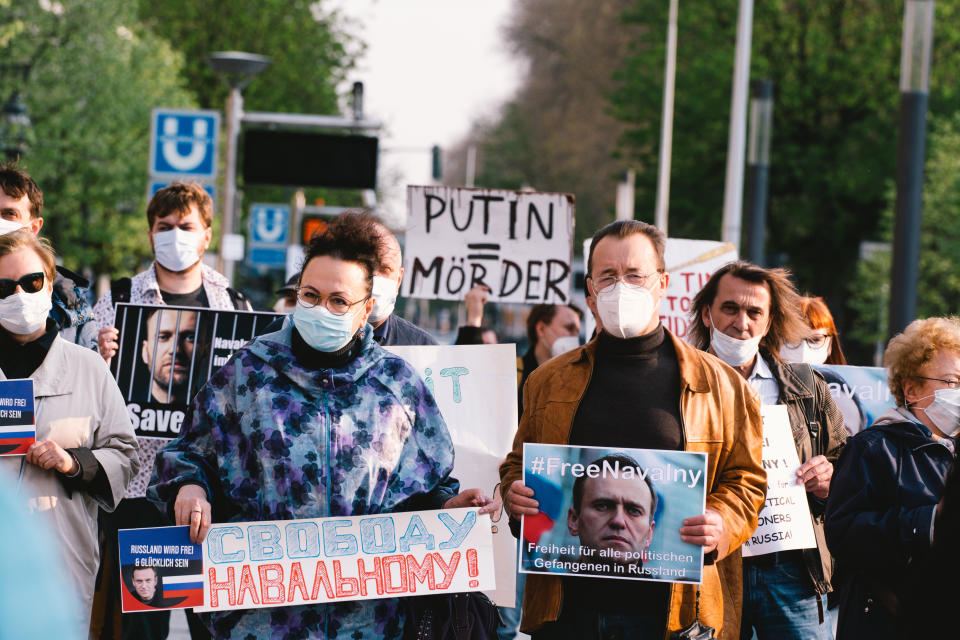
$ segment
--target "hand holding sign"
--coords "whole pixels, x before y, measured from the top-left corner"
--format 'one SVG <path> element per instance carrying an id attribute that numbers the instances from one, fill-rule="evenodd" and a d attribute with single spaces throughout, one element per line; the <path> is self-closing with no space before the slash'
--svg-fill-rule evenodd
<path id="1" fill-rule="evenodd" d="M 796 473 L 799 484 L 804 484 L 806 491 L 821 499 L 826 499 L 829 493 L 830 480 L 833 474 L 833 465 L 822 455 L 818 455 L 804 463 L 798 468 Z"/>
<path id="2" fill-rule="evenodd" d="M 534 494 L 533 489 L 525 486 L 522 480 L 516 480 L 510 486 L 504 499 L 508 513 L 514 518 L 518 518 L 525 515 L 534 516 L 539 512 L 539 502 L 533 498 Z"/>
<path id="3" fill-rule="evenodd" d="M 52 440 L 42 440 L 34 442 L 26 451 L 26 461 L 39 467 L 45 469 L 58 471 L 66 475 L 73 475 L 79 470 L 79 466 L 73 456 Z"/>
<path id="4" fill-rule="evenodd" d="M 176 525 L 190 525 L 190 540 L 198 544 L 202 543 L 212 523 L 211 505 L 208 501 L 206 491 L 198 485 L 188 484 L 180 488 L 174 506 L 175 521 Z"/>
<path id="5" fill-rule="evenodd" d="M 724 533 L 723 520 L 719 513 L 711 509 L 706 509 L 702 515 L 685 519 L 682 526 L 679 530 L 682 541 L 703 546 L 704 553 L 710 553 L 719 546 L 720 542 L 724 539 Z"/>

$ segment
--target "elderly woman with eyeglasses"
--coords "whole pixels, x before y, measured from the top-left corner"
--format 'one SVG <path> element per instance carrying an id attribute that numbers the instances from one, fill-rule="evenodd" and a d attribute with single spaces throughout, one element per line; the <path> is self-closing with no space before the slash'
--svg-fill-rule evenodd
<path id="1" fill-rule="evenodd" d="M 35 441 L 29 444 L 30 437 L 15 438 L 17 423 L 3 422 L 5 439 L 0 444 L 0 470 L 5 482 L 15 482 L 14 491 L 34 516 L 46 525 L 55 536 L 62 573 L 51 578 L 60 582 L 65 597 L 74 597 L 79 604 L 75 630 L 88 629 L 99 558 L 97 509 L 114 510 L 139 466 L 136 440 L 121 394 L 105 363 L 95 352 L 59 338 L 57 324 L 48 318 L 55 274 L 55 255 L 47 242 L 39 239 L 26 229 L 0 235 L 0 381 L 29 378 L 33 381 Z M 3 549 L 6 554 L 16 553 L 16 549 Z"/>
<path id="2" fill-rule="evenodd" d="M 846 579 L 840 587 L 840 612 L 837 637 L 878 639 L 910 637 L 919 595 L 928 579 L 931 546 L 946 476 L 952 465 L 960 423 L 960 318 L 935 318 L 913 321 L 904 332 L 890 340 L 885 356 L 890 390 L 898 405 L 876 420 L 871 427 L 851 437 L 837 462 L 826 509 L 825 531 L 828 545 Z"/>
<path id="3" fill-rule="evenodd" d="M 243 348 L 201 388 L 192 405 L 181 436 L 160 453 L 148 497 L 170 508 L 177 524 L 189 525 L 193 541 L 201 541 L 213 521 L 255 521 L 359 515 L 406 510 L 441 508 L 457 492 L 449 477 L 455 459 L 452 442 L 437 405 L 416 371 L 406 362 L 379 347 L 367 322 L 373 306 L 372 279 L 377 267 L 377 240 L 372 218 L 364 214 L 344 214 L 310 242 L 297 289 L 298 301 L 290 323 Z M 210 631 L 218 638 L 276 637 L 373 639 L 402 637 L 404 618 L 399 599 L 384 599 L 200 614 Z"/>

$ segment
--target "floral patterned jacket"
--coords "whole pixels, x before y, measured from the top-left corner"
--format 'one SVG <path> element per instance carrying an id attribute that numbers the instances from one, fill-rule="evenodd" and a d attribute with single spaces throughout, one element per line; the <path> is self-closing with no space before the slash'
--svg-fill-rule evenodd
<path id="1" fill-rule="evenodd" d="M 182 484 L 203 485 L 211 501 L 214 521 L 253 521 L 359 515 L 443 506 L 422 501 L 446 483 L 454 462 L 453 444 L 434 398 L 412 366 L 376 345 L 368 326 L 360 355 L 346 366 L 332 369 L 307 369 L 291 351 L 291 325 L 262 337 L 236 353 L 204 386 L 193 401 L 180 436 L 160 452 L 147 498 L 171 507 Z M 390 599 L 232 611 L 200 615 L 217 638 L 340 638 L 352 640 L 401 637 L 404 617 L 399 599 Z"/>

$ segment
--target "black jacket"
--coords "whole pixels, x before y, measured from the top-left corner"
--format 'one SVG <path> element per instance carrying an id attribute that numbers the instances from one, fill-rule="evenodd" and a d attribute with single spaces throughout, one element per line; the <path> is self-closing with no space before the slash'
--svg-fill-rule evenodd
<path id="1" fill-rule="evenodd" d="M 395 345 L 400 346 L 412 346 L 437 345 L 436 340 L 427 332 L 406 320 L 392 313 L 382 326 L 382 331 L 375 330 L 374 335 L 375 340 L 383 346 Z"/>
<path id="2" fill-rule="evenodd" d="M 851 437 L 837 463 L 826 507 L 826 537 L 829 548 L 844 573 L 840 586 L 840 613 L 837 637 L 878 639 L 908 637 L 911 617 L 907 613 L 915 607 L 912 596 L 922 591 L 918 588 L 929 570 L 932 518 L 953 460 L 951 450 L 934 439 L 926 427 L 909 419 L 902 409 L 888 411 L 869 428 Z"/>

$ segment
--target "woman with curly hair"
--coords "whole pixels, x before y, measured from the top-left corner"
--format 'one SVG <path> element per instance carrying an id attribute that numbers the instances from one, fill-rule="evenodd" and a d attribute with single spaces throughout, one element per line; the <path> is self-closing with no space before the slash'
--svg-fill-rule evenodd
<path id="1" fill-rule="evenodd" d="M 878 418 L 871 427 L 851 437 L 837 462 L 826 509 L 825 533 L 829 548 L 844 571 L 844 580 L 840 587 L 840 611 L 837 637 L 881 639 L 914 636 L 916 617 L 910 614 L 920 605 L 928 577 L 938 506 L 955 453 L 955 437 L 960 431 L 960 319 L 935 317 L 912 322 L 905 331 L 891 340 L 885 354 L 889 386 L 898 406 Z"/>

